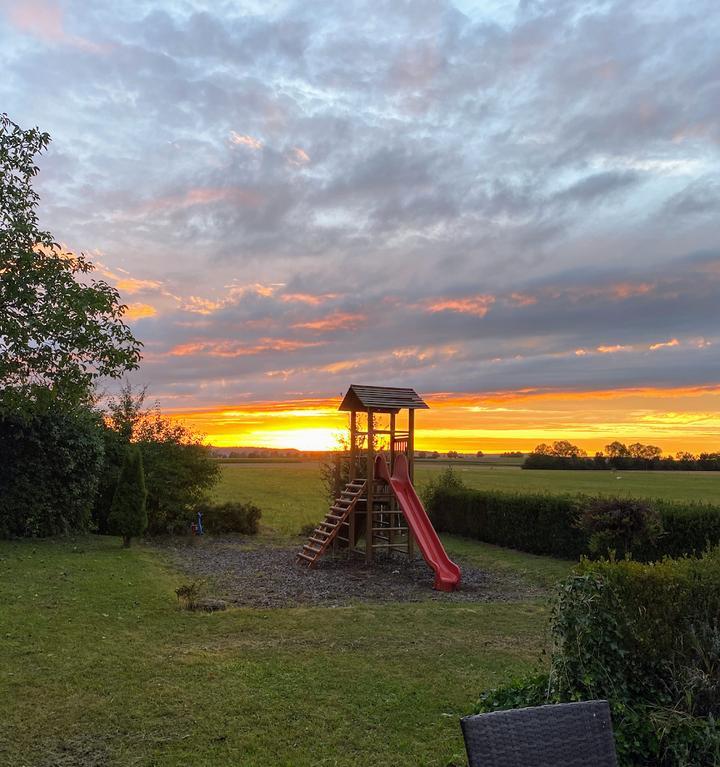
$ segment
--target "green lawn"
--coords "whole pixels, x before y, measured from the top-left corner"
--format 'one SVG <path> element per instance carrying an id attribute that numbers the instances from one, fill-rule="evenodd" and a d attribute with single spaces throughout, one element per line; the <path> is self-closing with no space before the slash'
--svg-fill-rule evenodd
<path id="1" fill-rule="evenodd" d="M 439 767 L 463 759 L 458 717 L 468 711 L 480 690 L 532 666 L 541 648 L 547 612 L 541 604 L 492 604 L 428 602 L 397 605 L 359 605 L 345 608 L 239 609 L 205 616 L 179 610 L 172 590 L 183 580 L 167 568 L 157 553 L 142 546 L 122 551 L 117 539 L 88 538 L 74 542 L 0 542 L 0 690 L 0 764 L 33 767 L 129 765 L 192 767 L 199 765 L 277 766 L 428 765 Z M 533 569 L 536 558 L 524 558 L 521 569 Z"/>

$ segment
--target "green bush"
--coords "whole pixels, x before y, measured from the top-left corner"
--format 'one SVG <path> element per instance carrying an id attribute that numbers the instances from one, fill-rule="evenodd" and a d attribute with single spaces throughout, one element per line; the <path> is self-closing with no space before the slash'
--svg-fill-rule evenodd
<path id="1" fill-rule="evenodd" d="M 575 558 L 586 550 L 586 538 L 576 525 L 578 514 L 578 498 L 546 494 L 513 494 L 496 491 L 480 491 L 461 488 L 437 488 L 428 498 L 427 506 L 432 522 L 438 531 L 451 533 L 533 553 Z"/>
<path id="2" fill-rule="evenodd" d="M 559 585 L 551 620 L 550 673 L 520 680 L 481 695 L 477 712 L 549 703 L 602 698 L 610 700 L 619 759 L 622 767 L 681 767 L 720 764 L 720 549 L 700 558 L 667 559 L 651 565 L 634 562 L 582 562 L 573 575 Z"/>
<path id="3" fill-rule="evenodd" d="M 112 531 L 122 536 L 124 546 L 129 548 L 132 537 L 142 536 L 148 525 L 146 506 L 147 493 L 145 483 L 145 477 L 140 449 L 135 445 L 131 445 L 126 450 L 118 481 L 112 502 L 108 521 Z"/>
<path id="4" fill-rule="evenodd" d="M 633 498 L 596 498 L 581 506 L 578 522 L 580 528 L 587 538 L 589 552 L 595 556 L 606 556 L 612 552 L 617 558 L 624 558 L 638 551 L 646 551 L 655 545 L 662 532 L 662 525 L 659 513 L 644 500 Z"/>
<path id="5" fill-rule="evenodd" d="M 145 391 L 134 392 L 127 384 L 122 389 L 118 397 L 109 401 L 105 413 L 104 441 L 106 458 L 93 511 L 93 520 L 99 532 L 108 533 L 108 516 L 113 495 L 126 447 L 131 442 L 139 447 L 142 454 L 147 493 L 148 534 L 187 533 L 192 522 L 194 506 L 207 500 L 209 492 L 219 477 L 220 467 L 212 457 L 210 447 L 202 443 L 201 437 L 185 426 L 162 415 L 158 407 L 144 408 Z"/>
<path id="6" fill-rule="evenodd" d="M 438 487 L 425 496 L 427 510 L 437 531 L 451 533 L 533 553 L 572 558 L 591 553 L 590 531 L 581 529 L 580 520 L 584 510 L 593 506 L 600 509 L 636 503 L 647 509 L 650 518 L 644 532 L 631 538 L 633 558 L 648 561 L 666 556 L 699 555 L 709 547 L 720 545 L 720 506 L 699 503 L 647 500 L 630 502 L 584 496 L 509 493 L 491 490 L 474 490 L 461 487 Z M 605 528 L 605 539 L 614 531 L 611 524 Z M 656 530 L 655 514 L 662 532 Z M 622 555 L 625 548 L 621 545 L 616 547 Z"/>
<path id="7" fill-rule="evenodd" d="M 202 504 L 196 507 L 196 511 L 202 512 L 202 521 L 205 532 L 214 534 L 225 533 L 240 533 L 252 536 L 258 532 L 258 524 L 262 514 L 261 509 L 251 503 L 228 502 L 221 504 Z"/>
<path id="8" fill-rule="evenodd" d="M 51 405 L 23 415 L 5 413 L 0 418 L 0 455 L 2 459 L 0 470 L 0 537 L 40 537 L 86 531 L 103 461 L 103 444 L 98 416 L 88 408 L 78 407 L 72 410 Z"/>

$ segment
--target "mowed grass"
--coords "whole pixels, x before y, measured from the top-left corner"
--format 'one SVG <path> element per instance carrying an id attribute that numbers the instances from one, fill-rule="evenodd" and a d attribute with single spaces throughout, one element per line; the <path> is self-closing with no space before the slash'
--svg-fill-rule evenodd
<path id="1" fill-rule="evenodd" d="M 521 492 L 583 493 L 701 501 L 720 504 L 720 472 L 636 472 L 523 470 L 517 467 L 455 464 L 454 468 L 468 487 Z M 252 500 L 262 508 L 264 529 L 281 536 L 296 536 L 301 526 L 317 523 L 327 510 L 327 501 L 320 478 L 319 463 L 245 464 L 222 464 L 222 480 L 216 491 L 217 500 Z M 419 488 L 448 465 L 421 463 L 416 465 L 416 484 Z"/>
<path id="2" fill-rule="evenodd" d="M 425 765 L 438 767 L 463 760 L 458 717 L 469 711 L 480 690 L 532 667 L 543 643 L 546 609 L 540 604 L 421 603 L 270 610 L 239 609 L 208 615 L 179 610 L 173 591 L 184 579 L 166 567 L 160 555 L 144 545 L 123 551 L 117 539 L 92 537 L 76 541 L 0 542 L 0 686 L 0 764 L 33 767 L 96 765 L 144 765 L 155 767 L 230 765 L 267 767 Z M 524 559 L 523 567 L 533 568 L 533 559 Z"/>

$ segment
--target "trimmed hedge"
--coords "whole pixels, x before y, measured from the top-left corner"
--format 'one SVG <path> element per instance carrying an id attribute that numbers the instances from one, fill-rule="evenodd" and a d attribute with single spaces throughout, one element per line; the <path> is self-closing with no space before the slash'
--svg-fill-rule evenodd
<path id="1" fill-rule="evenodd" d="M 224 533 L 240 533 L 254 536 L 258 531 L 258 524 L 262 514 L 261 509 L 252 503 L 229 502 L 222 504 L 203 504 L 196 507 L 195 512 L 202 512 L 202 521 L 205 532 L 213 534 Z"/>
<path id="2" fill-rule="evenodd" d="M 458 487 L 436 486 L 425 498 L 431 520 L 438 531 L 455 534 L 532 553 L 574 558 L 589 552 L 587 536 L 576 526 L 581 509 L 597 499 L 585 496 L 510 493 L 491 490 L 484 491 Z M 646 500 L 647 504 L 658 511 L 664 531 L 656 542 L 632 553 L 635 558 L 648 561 L 666 556 L 699 555 L 708 547 L 720 544 L 720 507 L 707 504 Z"/>
<path id="3" fill-rule="evenodd" d="M 720 548 L 701 558 L 668 559 L 649 565 L 631 561 L 611 562 L 582 562 L 571 576 L 559 584 L 552 613 L 550 672 L 528 677 L 482 694 L 476 712 L 591 699 L 609 699 L 620 767 L 685 767 L 720 764 Z"/>
<path id="4" fill-rule="evenodd" d="M 431 497 L 428 510 L 432 523 L 438 531 L 452 533 L 498 545 L 539 554 L 550 554 L 561 557 L 576 558 L 586 550 L 586 539 L 575 525 L 578 513 L 577 499 L 569 496 L 556 496 L 548 494 L 513 494 L 496 491 L 480 491 L 464 488 L 458 489 L 438 488 Z"/>

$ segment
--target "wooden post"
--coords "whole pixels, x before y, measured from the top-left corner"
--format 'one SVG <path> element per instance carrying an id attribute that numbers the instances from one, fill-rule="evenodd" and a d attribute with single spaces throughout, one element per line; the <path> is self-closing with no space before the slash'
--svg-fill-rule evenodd
<path id="1" fill-rule="evenodd" d="M 356 411 L 352 410 L 350 414 L 350 457 L 349 478 L 350 482 L 356 478 L 356 448 L 357 434 Z M 348 533 L 348 549 L 351 556 L 356 547 L 356 510 L 353 510 L 350 515 Z"/>
<path id="2" fill-rule="evenodd" d="M 357 429 L 356 424 L 356 411 L 351 411 L 350 418 L 350 456 L 349 479 L 351 481 L 355 479 L 356 475 L 356 442 L 357 438 L 356 433 Z"/>
<path id="3" fill-rule="evenodd" d="M 366 519 L 366 562 L 370 563 L 373 559 L 373 499 L 374 489 L 373 485 L 374 479 L 374 433 L 373 410 L 368 408 L 367 415 L 368 422 L 367 433 L 367 438 L 368 442 L 367 451 L 367 485 L 366 502 L 367 506 Z"/>
<path id="4" fill-rule="evenodd" d="M 410 408 L 408 418 L 408 444 L 407 448 L 408 452 L 407 459 L 408 457 L 408 463 L 410 480 L 414 483 L 414 410 Z"/>
<path id="5" fill-rule="evenodd" d="M 391 412 L 390 417 L 390 471 L 392 475 L 394 469 L 395 459 L 395 441 L 396 419 L 396 414 Z"/>
<path id="6" fill-rule="evenodd" d="M 408 431 L 407 452 L 408 468 L 410 480 L 414 484 L 414 410 L 409 408 L 408 415 Z M 414 542 L 412 533 L 408 526 L 408 556 L 411 561 L 414 557 Z"/>

